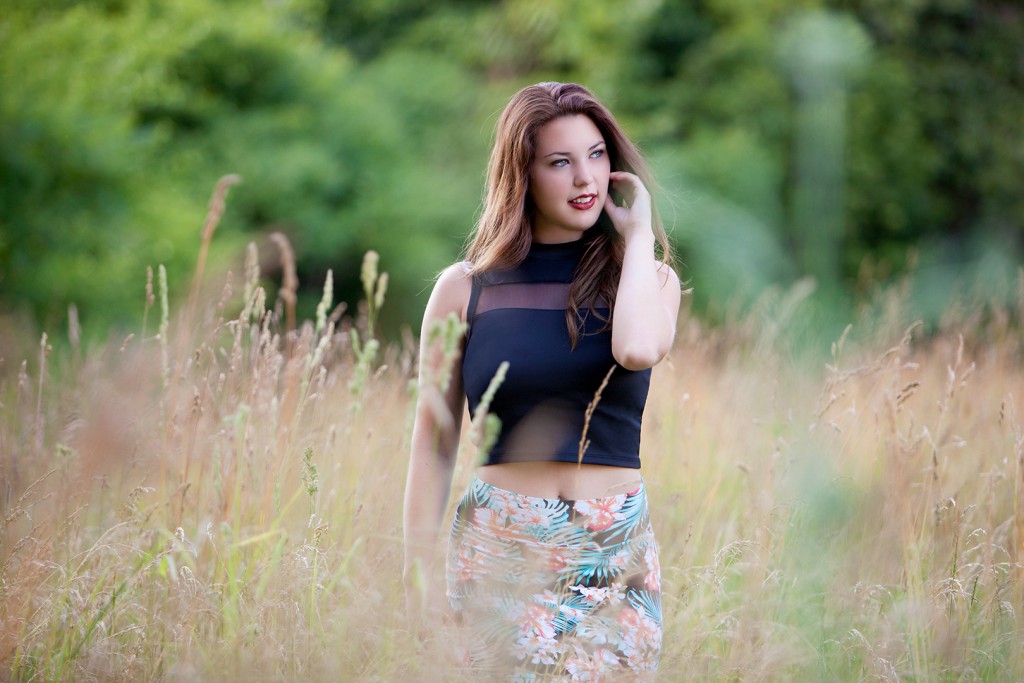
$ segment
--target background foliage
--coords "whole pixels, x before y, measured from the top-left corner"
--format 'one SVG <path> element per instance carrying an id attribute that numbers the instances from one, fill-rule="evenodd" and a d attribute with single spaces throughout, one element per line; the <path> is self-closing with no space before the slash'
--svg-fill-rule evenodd
<path id="1" fill-rule="evenodd" d="M 522 85 L 548 79 L 582 81 L 603 97 L 655 161 L 663 205 L 699 310 L 716 320 L 773 285 L 788 286 L 807 273 L 846 302 L 866 301 L 875 285 L 914 265 L 922 311 L 941 311 L 956 288 L 978 286 L 998 298 L 1022 252 L 1024 137 L 1017 118 L 1024 109 L 1024 13 L 1016 3 L 963 0 L 642 1 L 308 0 L 203 2 L 199 0 L 3 0 L 0 26 L 0 308 L 47 330 L 59 325 L 75 302 L 88 334 L 104 336 L 111 325 L 133 326 L 143 311 L 145 266 L 166 263 L 173 288 L 181 288 L 194 262 L 205 201 L 218 176 L 240 173 L 215 245 L 218 263 L 233 268 L 246 241 L 263 243 L 274 230 L 286 233 L 298 252 L 301 315 L 310 316 L 326 270 L 332 268 L 341 298 L 357 299 L 360 255 L 375 248 L 391 276 L 391 306 L 384 325 L 416 324 L 434 273 L 456 258 L 477 213 L 491 128 L 507 97 Z"/>
<path id="2" fill-rule="evenodd" d="M 675 351 L 655 371 L 645 424 L 645 473 L 656 509 L 665 585 L 665 680 L 1021 680 L 1024 546 L 1022 386 L 1024 270 L 1016 294 L 1006 294 L 1022 252 L 1022 86 L 1024 17 L 1014 3 L 958 0 L 589 0 L 264 0 L 0 0 L 0 665 L 11 680 L 438 679 L 450 633 L 413 633 L 401 588 L 400 506 L 382 494 L 404 478 L 415 401 L 416 347 L 411 335 L 377 340 L 377 314 L 385 280 L 371 256 L 359 314 L 336 316 L 327 269 L 343 299 L 360 299 L 362 253 L 373 248 L 390 277 L 383 327 L 417 322 L 433 273 L 455 258 L 478 208 L 490 128 L 514 89 L 543 79 L 582 80 L 606 100 L 655 161 L 662 204 L 694 293 L 681 319 Z M 217 178 L 238 172 L 206 271 L 214 295 L 169 303 L 159 275 L 150 299 L 145 289 L 147 265 L 184 295 L 196 271 L 207 200 Z M 273 313 L 282 260 L 276 232 L 295 245 L 301 289 L 295 330 Z M 829 363 L 804 363 L 796 348 L 824 316 L 810 314 L 814 297 L 849 329 L 833 336 Z M 73 302 L 93 340 L 119 336 L 86 349 L 63 328 Z M 475 453 L 467 437 L 455 467 L 455 492 L 472 476 Z M 233 270 L 234 301 L 214 303 L 225 279 L 214 265 Z"/>

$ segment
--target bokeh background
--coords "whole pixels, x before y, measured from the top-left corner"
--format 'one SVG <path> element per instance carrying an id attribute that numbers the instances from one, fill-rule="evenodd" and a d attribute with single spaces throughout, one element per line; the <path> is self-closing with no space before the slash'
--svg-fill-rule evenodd
<path id="1" fill-rule="evenodd" d="M 0 0 L 0 681 L 459 680 L 446 655 L 453 636 L 437 621 L 415 622 L 405 604 L 400 501 L 418 389 L 415 332 L 435 273 L 457 258 L 477 215 L 493 125 L 509 96 L 523 85 L 551 79 L 583 81 L 605 100 L 651 158 L 687 296 L 673 351 L 653 372 L 642 454 L 662 557 L 665 639 L 661 681 L 1024 681 L 1024 192 L 1024 10 L 1018 0 L 349 0 Z M 473 474 L 480 416 L 464 422 L 446 520 Z M 440 600 L 439 573 L 412 573 L 420 597 Z M 214 186 L 234 173 L 242 179 L 211 209 Z M 290 249 L 295 251 L 298 297 L 293 311 Z M 444 368 L 428 368 L 425 379 L 443 383 Z"/>
<path id="2" fill-rule="evenodd" d="M 299 317 L 312 317 L 328 268 L 340 298 L 352 302 L 360 296 L 359 267 L 364 252 L 374 248 L 391 277 L 384 331 L 417 325 L 434 275 L 457 257 L 479 209 L 486 159 L 496 116 L 515 89 L 542 80 L 579 80 L 604 99 L 651 158 L 660 184 L 659 202 L 679 254 L 680 275 L 693 287 L 694 311 L 713 323 L 738 315 L 766 290 L 800 286 L 840 321 L 889 283 L 908 281 L 917 315 L 928 325 L 965 292 L 982 304 L 1009 296 L 1024 247 L 1024 10 L 1018 2 L 963 0 L 564 0 L 224 0 L 2 0 L 0 15 L 0 304 L 4 332 L 60 333 L 73 303 L 87 339 L 105 340 L 113 330 L 136 329 L 144 311 L 146 266 L 166 265 L 172 291 L 184 292 L 195 266 L 208 198 L 218 177 L 237 172 L 244 181 L 232 189 L 211 257 L 219 269 L 237 268 L 246 243 L 258 244 L 271 297 L 280 278 L 272 231 L 286 234 L 298 258 Z"/>

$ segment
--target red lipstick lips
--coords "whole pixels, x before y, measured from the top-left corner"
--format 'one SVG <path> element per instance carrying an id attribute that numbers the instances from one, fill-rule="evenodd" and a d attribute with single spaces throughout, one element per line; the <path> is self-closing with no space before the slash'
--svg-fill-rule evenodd
<path id="1" fill-rule="evenodd" d="M 588 210 L 594 206 L 596 201 L 597 195 L 593 194 L 584 194 L 586 195 L 581 195 L 568 202 L 572 208 L 582 211 Z"/>

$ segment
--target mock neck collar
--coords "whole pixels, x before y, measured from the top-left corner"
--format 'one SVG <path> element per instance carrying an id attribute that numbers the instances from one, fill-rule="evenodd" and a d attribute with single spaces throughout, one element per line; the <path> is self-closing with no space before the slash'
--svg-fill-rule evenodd
<path id="1" fill-rule="evenodd" d="M 563 258 L 577 255 L 583 252 L 586 244 L 582 238 L 577 240 L 560 243 L 544 243 L 533 241 L 530 247 L 529 256 L 554 259 L 555 258 Z"/>

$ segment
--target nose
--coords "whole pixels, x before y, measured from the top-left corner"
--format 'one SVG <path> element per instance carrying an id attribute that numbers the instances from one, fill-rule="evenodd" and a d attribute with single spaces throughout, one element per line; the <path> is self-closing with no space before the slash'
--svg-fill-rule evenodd
<path id="1" fill-rule="evenodd" d="M 594 175 L 588 163 L 575 165 L 576 173 L 574 179 L 576 186 L 582 188 L 591 184 L 594 179 Z"/>

